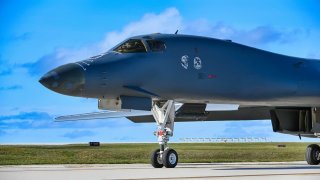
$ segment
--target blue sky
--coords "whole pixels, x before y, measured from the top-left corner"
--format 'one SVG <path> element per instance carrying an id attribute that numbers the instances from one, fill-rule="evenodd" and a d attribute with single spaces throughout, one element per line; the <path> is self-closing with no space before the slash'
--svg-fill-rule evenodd
<path id="1" fill-rule="evenodd" d="M 38 83 L 39 77 L 49 70 L 57 66 L 68 62 L 77 61 L 108 50 L 117 43 L 130 36 L 157 32 L 166 33 L 174 33 L 178 28 L 180 33 L 207 36 L 225 39 L 231 39 L 236 42 L 279 53 L 294 56 L 320 59 L 320 11 L 320 2 L 316 0 L 295 1 L 291 0 L 275 0 L 255 1 L 249 0 L 199 1 L 183 0 L 113 1 L 93 0 L 46 1 L 32 0 L 28 1 L 2 0 L 0 4 L 0 137 L 0 143 L 69 143 L 95 141 L 110 142 L 156 142 L 156 138 L 152 134 L 156 128 L 154 124 L 135 124 L 124 118 L 83 122 L 54 123 L 53 118 L 58 115 L 98 111 L 96 99 L 77 98 L 61 95 L 48 90 Z M 174 141 L 187 137 L 267 137 L 275 141 L 298 141 L 297 137 L 273 133 L 270 121 L 264 121 L 176 123 Z M 315 141 L 312 139 L 303 139 L 303 141 Z"/>

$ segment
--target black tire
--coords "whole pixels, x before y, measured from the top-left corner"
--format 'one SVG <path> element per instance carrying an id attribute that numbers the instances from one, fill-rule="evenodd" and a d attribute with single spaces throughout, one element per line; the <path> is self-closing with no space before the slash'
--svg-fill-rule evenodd
<path id="1" fill-rule="evenodd" d="M 306 160 L 309 165 L 318 165 L 320 162 L 320 160 L 318 160 L 318 156 L 320 155 L 320 147 L 316 144 L 312 144 L 307 147 L 305 156 Z"/>
<path id="2" fill-rule="evenodd" d="M 163 167 L 162 160 L 160 158 L 160 149 L 157 149 L 153 151 L 151 155 L 151 165 L 155 168 L 161 168 Z"/>
<path id="3" fill-rule="evenodd" d="M 172 168 L 176 167 L 176 166 L 178 162 L 178 156 L 177 152 L 173 149 L 168 148 L 168 149 L 165 150 L 163 154 L 163 165 L 167 168 Z"/>

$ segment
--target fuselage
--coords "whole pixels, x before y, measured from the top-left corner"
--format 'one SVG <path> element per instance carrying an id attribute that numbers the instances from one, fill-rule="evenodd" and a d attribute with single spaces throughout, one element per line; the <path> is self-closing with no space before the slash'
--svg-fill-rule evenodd
<path id="1" fill-rule="evenodd" d="M 218 103 L 237 104 L 245 106 L 289 106 L 318 107 L 320 103 L 320 62 L 316 60 L 292 57 L 269 52 L 228 41 L 204 37 L 185 35 L 153 34 L 133 37 L 124 41 L 106 53 L 81 61 L 62 66 L 47 73 L 40 81 L 48 88 L 63 94 L 91 98 L 115 98 L 123 95 L 156 98 L 165 100 L 170 99 L 185 103 L 189 102 L 204 103 Z M 135 52 L 123 50 L 128 46 L 126 42 L 141 42 L 139 48 L 146 48 Z"/>

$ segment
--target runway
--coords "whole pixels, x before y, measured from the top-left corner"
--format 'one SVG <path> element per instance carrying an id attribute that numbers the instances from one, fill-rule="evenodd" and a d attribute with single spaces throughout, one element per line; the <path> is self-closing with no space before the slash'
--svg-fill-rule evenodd
<path id="1" fill-rule="evenodd" d="M 310 166 L 303 162 L 289 162 L 282 163 L 273 162 L 271 163 L 211 163 L 207 164 L 187 163 L 182 163 L 173 169 L 168 169 L 164 168 L 160 169 L 154 169 L 148 164 L 126 164 L 80 165 L 37 165 L 15 166 L 0 166 L 0 180 L 62 180 L 66 179 L 79 180 L 102 180 L 115 179 L 119 180 L 130 179 L 158 180 L 167 179 L 217 179 L 228 180 L 239 179 L 243 180 L 252 179 L 275 180 L 279 179 L 302 180 L 319 180 L 320 176 L 320 165 L 316 166 Z"/>

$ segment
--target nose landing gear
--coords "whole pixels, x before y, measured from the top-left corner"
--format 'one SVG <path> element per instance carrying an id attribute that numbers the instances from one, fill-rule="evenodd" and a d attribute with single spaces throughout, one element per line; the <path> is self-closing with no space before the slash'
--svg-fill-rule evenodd
<path id="1" fill-rule="evenodd" d="M 177 152 L 173 149 L 169 148 L 168 145 L 169 137 L 173 136 L 174 125 L 175 113 L 175 107 L 174 102 L 173 100 L 169 100 L 164 103 L 160 101 L 154 101 L 153 103 L 152 112 L 153 116 L 156 121 L 157 125 L 157 129 L 155 132 L 156 137 L 157 135 L 159 146 L 160 144 L 160 149 L 156 149 L 151 155 L 151 165 L 156 168 L 161 168 L 164 166 L 167 168 L 173 168 L 177 165 L 178 161 L 178 156 Z"/>

